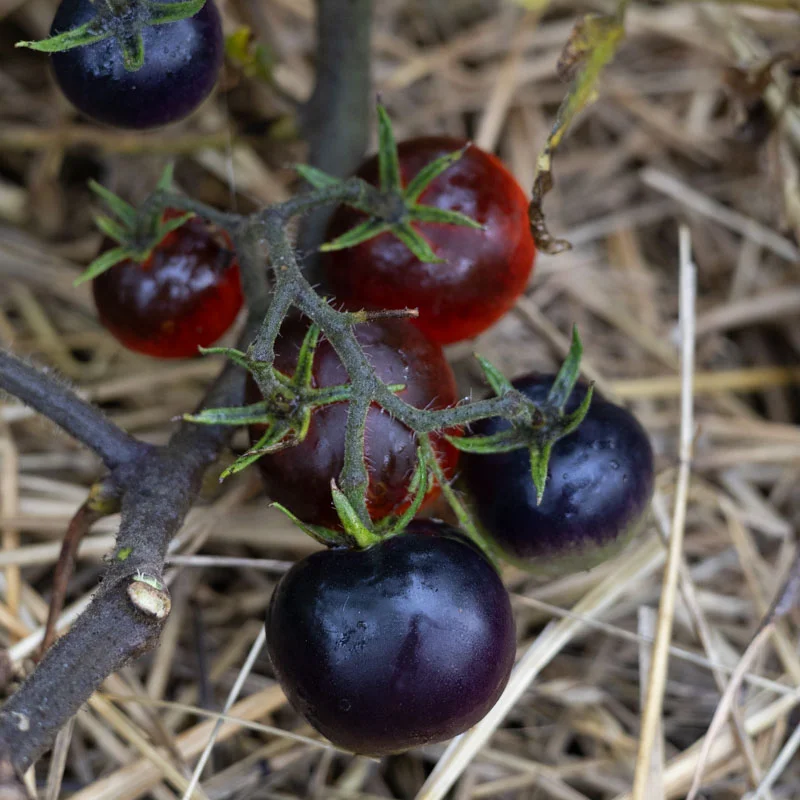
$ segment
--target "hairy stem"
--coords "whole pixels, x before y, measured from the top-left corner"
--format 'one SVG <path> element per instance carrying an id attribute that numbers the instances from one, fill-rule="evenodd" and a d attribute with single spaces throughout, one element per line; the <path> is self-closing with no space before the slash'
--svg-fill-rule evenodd
<path id="1" fill-rule="evenodd" d="M 32 366 L 21 359 L 0 349 L 0 389 L 14 396 L 48 418 L 77 440 L 97 453 L 110 470 L 141 457 L 149 448 L 129 435 L 114 424 L 97 408 L 79 397 L 70 389 L 47 373 Z"/>
<path id="2" fill-rule="evenodd" d="M 43 373 L 38 373 L 17 359 L 0 353 L 0 365 L 10 364 L 13 370 L 0 372 L 0 386 L 26 400 L 44 398 L 36 408 L 60 424 L 64 413 L 71 422 L 63 425 L 68 431 L 88 429 L 80 440 L 110 457 L 106 461 L 115 466 L 107 480 L 121 491 L 121 523 L 113 557 L 93 601 L 69 631 L 51 647 L 26 681 L 0 710 L 0 764 L 5 757 L 20 772 L 26 770 L 51 744 L 58 732 L 108 676 L 157 644 L 169 609 L 154 614 L 153 605 L 138 601 L 131 588 L 153 589 L 169 601 L 167 593 L 141 581 L 142 576 L 160 586 L 168 544 L 179 529 L 199 491 L 203 475 L 232 435 L 231 427 L 182 424 L 165 447 L 155 448 L 140 444 L 115 428 L 97 411 Z M 207 392 L 202 407 L 230 406 L 243 402 L 244 372 L 229 364 Z M 255 247 L 237 255 L 257 298 L 268 296 L 262 257 Z M 257 328 L 258 320 L 252 307 L 240 343 L 246 347 Z M 97 433 L 103 424 L 111 431 L 102 436 Z M 128 456 L 123 461 L 115 448 Z M 60 405 L 51 398 L 63 398 Z"/>
<path id="3" fill-rule="evenodd" d="M 0 712 L 0 753 L 5 744 L 15 768 L 23 772 L 49 747 L 58 731 L 109 675 L 157 644 L 165 619 L 145 612 L 130 599 L 129 587 L 142 574 L 160 582 L 168 544 L 180 527 L 200 487 L 202 476 L 231 434 L 231 428 L 183 424 L 166 447 L 150 450 L 134 464 L 122 467 L 118 478 L 125 487 L 122 503 L 122 520 L 113 559 L 95 598 L 73 627 L 49 649 L 36 669 Z M 243 373 L 239 368 L 227 367 L 209 393 L 206 401 L 213 405 L 239 403 L 242 397 Z"/>

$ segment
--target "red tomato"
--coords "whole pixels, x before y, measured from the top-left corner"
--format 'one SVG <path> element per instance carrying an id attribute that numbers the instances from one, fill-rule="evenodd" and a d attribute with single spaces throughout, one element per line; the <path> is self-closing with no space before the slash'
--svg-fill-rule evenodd
<path id="1" fill-rule="evenodd" d="M 342 527 L 332 503 L 330 481 L 338 478 L 343 465 L 347 403 L 335 403 L 314 410 L 307 437 L 299 445 L 259 458 L 258 463 L 270 498 L 286 507 L 304 522 L 334 528 Z M 355 329 L 356 336 L 379 378 L 388 384 L 402 384 L 407 387 L 398 395 L 417 408 L 435 409 L 455 405 L 457 398 L 454 376 L 439 346 L 431 342 L 405 320 L 390 319 L 359 325 Z M 409 506 L 408 488 L 416 463 L 416 440 L 412 431 L 374 404 L 368 412 L 365 441 L 365 451 L 370 481 L 367 496 L 367 506 L 372 520 L 377 521 L 391 514 L 399 514 Z M 328 340 L 321 339 L 315 352 L 312 385 L 317 388 L 347 384 L 349 380 L 346 370 Z M 294 319 L 284 323 L 276 347 L 275 367 L 288 375 L 293 374 L 307 325 Z M 453 477 L 459 452 L 440 435 L 432 435 L 432 443 L 446 476 Z M 252 403 L 262 399 L 255 381 L 250 376 L 247 387 L 247 402 Z M 250 426 L 251 441 L 255 444 L 265 433 L 264 426 Z M 440 495 L 440 486 L 433 485 L 426 498 L 427 504 Z"/>
<path id="2" fill-rule="evenodd" d="M 193 217 L 176 230 L 166 235 L 143 264 L 127 259 L 93 279 L 93 290 L 95 302 L 101 322 L 127 349 L 161 358 L 186 358 L 198 355 L 198 348 L 212 345 L 231 327 L 243 303 L 239 266 L 229 238 L 224 232 L 212 230 L 201 218 Z M 165 213 L 167 220 L 182 213 L 169 208 Z"/>
<path id="3" fill-rule="evenodd" d="M 354 247 L 325 254 L 326 276 L 335 295 L 348 309 L 370 309 L 419 308 L 420 316 L 414 323 L 431 339 L 444 345 L 476 336 L 494 323 L 510 309 L 525 288 L 533 266 L 536 248 L 529 227 L 526 195 L 498 158 L 471 145 L 459 160 L 431 182 L 419 198 L 418 203 L 463 213 L 485 226 L 482 230 L 440 223 L 412 223 L 444 263 L 422 263 L 390 231 Z M 466 146 L 464 141 L 446 137 L 424 137 L 403 142 L 397 147 L 403 186 L 432 160 Z M 343 206 L 336 211 L 328 231 L 328 240 L 338 237 L 364 220 L 363 213 Z M 374 156 L 361 167 L 357 174 L 372 184 L 378 184 L 378 160 Z"/>

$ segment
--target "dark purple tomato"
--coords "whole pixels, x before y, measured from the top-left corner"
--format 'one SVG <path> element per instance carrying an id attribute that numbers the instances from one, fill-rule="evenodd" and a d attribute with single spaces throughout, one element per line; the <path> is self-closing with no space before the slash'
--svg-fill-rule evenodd
<path id="1" fill-rule="evenodd" d="M 113 37 L 89 45 L 51 54 L 53 73 L 62 92 L 84 114 L 106 124 L 125 129 L 145 129 L 163 126 L 182 119 L 194 111 L 209 94 L 216 82 L 223 58 L 223 40 L 220 16 L 213 0 L 208 0 L 196 15 L 176 22 L 144 27 L 142 31 L 145 53 L 144 66 L 131 73 L 124 68 L 120 46 Z M 91 0 L 62 0 L 50 29 L 53 35 L 75 28 L 96 16 L 98 6 Z M 180 0 L 161 0 L 169 4 Z"/>
<path id="2" fill-rule="evenodd" d="M 233 324 L 243 303 L 239 266 L 229 238 L 224 232 L 215 230 L 198 217 L 193 217 L 176 230 L 166 235 L 144 263 L 125 259 L 93 280 L 94 299 L 101 323 L 128 349 L 160 358 L 185 358 L 198 356 L 198 347 L 208 347 L 218 340 Z M 166 219 L 181 212 L 166 210 Z"/>
<path id="3" fill-rule="evenodd" d="M 269 497 L 286 507 L 304 522 L 335 528 L 342 527 L 332 502 L 330 481 L 339 477 L 343 464 L 348 403 L 335 403 L 314 410 L 307 437 L 296 446 L 260 458 L 258 463 Z M 405 320 L 390 319 L 359 325 L 355 329 L 356 337 L 379 378 L 388 383 L 407 386 L 398 396 L 417 408 L 436 409 L 454 405 L 457 399 L 455 379 L 441 349 Z M 367 508 L 373 521 L 401 512 L 409 506 L 408 488 L 416 463 L 416 439 L 412 431 L 378 407 L 373 405 L 367 414 L 365 452 L 370 482 L 367 493 Z M 348 374 L 329 341 L 321 339 L 315 352 L 312 383 L 317 389 L 349 383 Z M 289 376 L 294 373 L 298 355 L 307 328 L 306 323 L 293 319 L 284 323 L 276 347 L 275 367 Z M 446 476 L 453 477 L 458 459 L 458 451 L 440 434 L 430 437 Z M 247 388 L 247 400 L 252 403 L 262 398 L 258 388 L 251 376 Z M 250 432 L 253 444 L 264 435 L 264 426 L 252 426 Z M 440 494 L 440 486 L 432 485 L 426 498 L 428 504 Z"/>
<path id="4" fill-rule="evenodd" d="M 499 159 L 473 145 L 423 191 L 418 203 L 463 213 L 485 226 L 481 230 L 441 223 L 412 223 L 439 257 L 446 260 L 442 263 L 423 263 L 391 233 L 385 233 L 354 247 L 325 254 L 326 277 L 337 299 L 350 309 L 372 309 L 419 308 L 419 318 L 413 322 L 434 341 L 447 344 L 476 336 L 494 323 L 512 307 L 525 288 L 534 263 L 535 247 L 529 225 L 526 195 Z M 402 181 L 405 186 L 426 165 L 439 157 L 462 148 L 467 142 L 447 137 L 425 137 L 402 142 L 398 148 Z M 363 222 L 363 213 L 343 206 L 334 215 L 327 235 L 330 240 Z M 378 157 L 371 158 L 356 173 L 370 183 L 378 185 Z"/>
<path id="5" fill-rule="evenodd" d="M 521 568 L 551 574 L 560 574 L 590 568 L 618 552 L 645 523 L 654 487 L 653 453 L 647 433 L 631 413 L 595 394 L 587 415 L 576 431 L 554 444 L 543 501 L 537 507 L 528 451 L 523 449 L 501 454 L 465 456 L 467 484 L 480 521 L 505 558 Z M 555 376 L 533 374 L 514 381 L 514 386 L 535 402 L 544 402 Z M 495 418 L 472 424 L 473 434 L 489 435 L 509 427 L 506 421 Z M 568 410 L 575 408 L 585 396 L 586 386 L 577 385 L 567 405 Z"/>
<path id="6" fill-rule="evenodd" d="M 515 656 L 515 629 L 508 595 L 495 569 L 480 552 L 457 531 L 441 522 L 415 521 L 402 533 L 362 551 L 339 549 L 317 552 L 294 565 L 278 584 L 269 607 L 266 624 L 268 647 L 274 670 L 290 702 L 319 732 L 343 749 L 370 756 L 390 754 L 451 738 L 475 724 L 491 709 L 505 687 Z"/>

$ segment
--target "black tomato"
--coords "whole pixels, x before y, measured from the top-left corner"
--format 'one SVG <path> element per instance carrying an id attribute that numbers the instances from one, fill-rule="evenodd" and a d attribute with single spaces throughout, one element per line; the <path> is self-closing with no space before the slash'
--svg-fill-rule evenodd
<path id="1" fill-rule="evenodd" d="M 279 582 L 269 606 L 266 625 L 268 647 L 275 673 L 294 708 L 338 747 L 365 755 L 379 756 L 451 738 L 477 723 L 492 707 L 506 685 L 515 655 L 515 629 L 508 595 L 494 567 L 461 533 L 438 521 L 415 521 L 402 533 L 360 552 L 340 549 L 317 552 L 295 564 Z"/>
<path id="2" fill-rule="evenodd" d="M 483 225 L 483 230 L 438 223 L 413 223 L 443 263 L 422 263 L 392 233 L 384 233 L 352 248 L 325 254 L 326 277 L 337 299 L 352 309 L 418 308 L 420 312 L 415 324 L 433 340 L 445 345 L 478 335 L 505 314 L 524 290 L 534 264 L 535 246 L 529 227 L 526 195 L 498 158 L 471 145 L 457 162 L 431 182 L 419 197 L 419 203 L 465 214 Z M 462 148 L 467 142 L 446 137 L 425 137 L 402 142 L 398 148 L 401 176 L 404 186 L 426 165 L 439 157 Z M 356 226 L 364 218 L 360 211 L 344 207 L 335 212 L 328 233 L 329 240 Z M 378 164 L 376 156 L 365 163 L 356 174 L 372 184 L 378 183 Z"/>
<path id="3" fill-rule="evenodd" d="M 549 574 L 558 574 L 590 568 L 618 552 L 643 525 L 646 518 L 654 486 L 653 452 L 646 432 L 630 412 L 604 399 L 596 392 L 587 415 L 577 430 L 553 445 L 546 486 L 541 504 L 537 506 L 528 452 L 523 449 L 501 454 L 473 455 L 464 458 L 467 484 L 480 521 L 505 558 L 522 568 Z M 553 381 L 553 375 L 527 375 L 512 384 L 535 402 L 544 402 Z M 495 418 L 472 424 L 474 434 L 489 435 L 509 427 L 506 421 Z M 586 386 L 577 385 L 567 405 L 567 411 L 575 408 L 585 396 Z"/>
<path id="4" fill-rule="evenodd" d="M 99 317 L 103 325 L 128 349 L 160 358 L 186 358 L 198 355 L 198 347 L 208 347 L 220 338 L 233 323 L 243 303 L 239 267 L 229 239 L 224 232 L 212 230 L 201 218 L 193 217 L 176 230 L 167 234 L 144 263 L 128 260 L 122 261 L 93 280 L 93 293 Z M 165 214 L 166 219 L 181 212 L 169 210 Z"/>
<path id="5" fill-rule="evenodd" d="M 163 126 L 186 117 L 209 95 L 216 81 L 223 59 L 223 40 L 220 16 L 213 0 L 207 0 L 204 6 L 195 16 L 175 22 L 143 27 L 142 34 L 145 51 L 144 66 L 131 73 L 124 68 L 120 46 L 113 37 L 91 44 L 51 55 L 53 72 L 59 86 L 67 98 L 82 112 L 96 120 L 117 127 L 129 129 L 144 129 Z M 97 14 L 96 4 L 90 0 L 62 0 L 51 27 L 51 35 L 63 33 L 87 22 Z M 181 0 L 162 0 L 167 3 Z"/>
<path id="6" fill-rule="evenodd" d="M 347 403 L 335 403 L 314 410 L 306 438 L 296 446 L 259 458 L 258 463 L 269 497 L 285 506 L 304 522 L 339 529 L 340 523 L 332 503 L 330 481 L 338 478 L 343 465 Z M 355 328 L 356 337 L 379 378 L 388 384 L 406 385 L 399 396 L 414 407 L 435 409 L 455 405 L 457 397 L 454 377 L 441 349 L 405 320 L 388 319 L 359 325 Z M 367 493 L 367 508 L 374 521 L 408 508 L 408 488 L 416 463 L 416 441 L 413 431 L 374 405 L 369 410 L 366 423 L 365 450 L 370 482 Z M 317 389 L 349 383 L 347 372 L 329 342 L 323 338 L 317 346 L 313 364 L 313 384 Z M 275 367 L 288 376 L 294 373 L 298 355 L 307 328 L 304 322 L 292 319 L 284 323 L 276 346 Z M 439 434 L 431 437 L 435 452 L 446 474 L 453 477 L 459 453 Z M 254 403 L 262 398 L 252 377 L 248 379 L 247 400 Z M 251 426 L 251 440 L 254 444 L 265 432 L 263 426 Z M 425 501 L 430 502 L 440 494 L 440 487 L 433 485 Z"/>

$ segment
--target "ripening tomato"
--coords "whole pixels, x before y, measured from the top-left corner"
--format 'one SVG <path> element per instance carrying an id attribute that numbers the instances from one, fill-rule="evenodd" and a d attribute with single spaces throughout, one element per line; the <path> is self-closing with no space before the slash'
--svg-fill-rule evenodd
<path id="1" fill-rule="evenodd" d="M 590 568 L 619 552 L 646 522 L 654 489 L 654 458 L 647 432 L 630 412 L 595 393 L 587 414 L 576 430 L 554 443 L 549 461 L 547 481 L 541 503 L 537 504 L 527 449 L 489 455 L 469 454 L 465 459 L 465 478 L 480 522 L 501 556 L 522 569 L 553 575 Z M 512 385 L 536 403 L 545 402 L 555 376 L 531 374 L 515 380 Z M 470 427 L 477 435 L 492 435 L 508 428 L 509 423 L 497 417 L 476 422 Z M 586 386 L 578 383 L 569 399 L 565 410 L 573 411 L 585 397 Z"/>
<path id="2" fill-rule="evenodd" d="M 497 157 L 473 145 L 452 165 L 430 183 L 417 200 L 421 204 L 459 212 L 484 225 L 482 229 L 439 223 L 412 223 L 443 263 L 423 263 L 389 231 L 353 247 L 324 254 L 325 275 L 337 299 L 350 309 L 374 309 L 419 308 L 419 318 L 414 322 L 429 338 L 443 345 L 474 337 L 492 325 L 511 308 L 526 286 L 534 264 L 535 247 L 528 219 L 528 202 L 522 189 Z M 447 137 L 426 137 L 406 141 L 397 146 L 402 180 L 404 186 L 426 165 L 446 154 L 463 148 L 467 142 Z M 339 236 L 364 221 L 364 214 L 347 206 L 337 209 L 328 231 L 328 240 Z M 378 160 L 373 156 L 356 173 L 371 184 L 378 184 Z"/>
<path id="3" fill-rule="evenodd" d="M 345 429 L 348 404 L 344 402 L 321 406 L 313 412 L 307 436 L 300 444 L 272 454 L 264 455 L 257 461 L 270 498 L 286 507 L 304 522 L 339 529 L 340 522 L 332 502 L 330 479 L 338 479 L 344 460 Z M 398 395 L 416 408 L 435 409 L 455 405 L 457 397 L 454 377 L 441 349 L 405 320 L 389 319 L 358 325 L 355 329 L 356 337 L 379 378 L 389 385 L 406 385 Z M 408 487 L 416 465 L 416 438 L 411 430 L 377 406 L 369 409 L 366 423 L 365 452 L 369 478 L 367 505 L 371 518 L 376 521 L 393 514 L 399 514 L 409 506 Z M 330 343 L 322 338 L 315 352 L 313 366 L 313 386 L 319 388 L 349 383 L 348 374 Z M 307 326 L 304 322 L 292 319 L 285 322 L 276 343 L 275 368 L 288 375 L 293 374 Z M 441 434 L 431 436 L 433 446 L 446 475 L 453 477 L 459 453 Z M 262 398 L 255 381 L 249 377 L 246 400 L 252 404 Z M 253 444 L 264 435 L 265 427 L 253 425 L 250 431 Z M 433 485 L 425 502 L 430 502 L 441 493 L 440 487 Z"/>
<path id="4" fill-rule="evenodd" d="M 129 259 L 116 264 L 93 280 L 94 299 L 102 324 L 128 349 L 160 358 L 186 358 L 198 355 L 198 347 L 208 347 L 218 340 L 233 324 L 243 303 L 239 266 L 229 238 L 223 231 L 213 229 L 202 219 L 194 217 L 163 238 L 143 264 Z M 182 213 L 169 209 L 165 213 L 166 220 Z"/>

